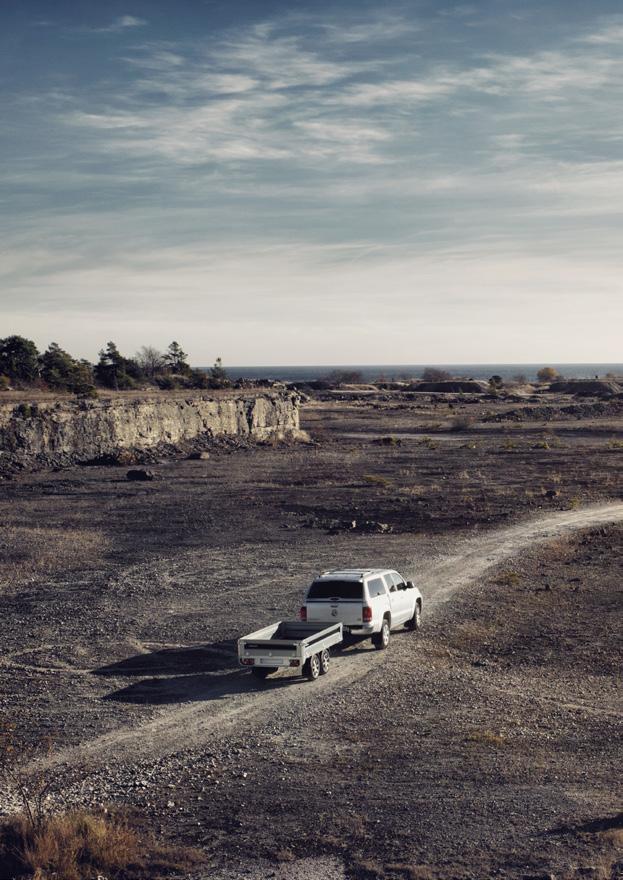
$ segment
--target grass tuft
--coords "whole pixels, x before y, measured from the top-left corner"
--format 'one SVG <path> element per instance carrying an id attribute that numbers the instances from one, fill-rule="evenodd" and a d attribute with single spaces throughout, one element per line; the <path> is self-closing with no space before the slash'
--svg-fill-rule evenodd
<path id="1" fill-rule="evenodd" d="M 110 880 L 146 880 L 185 870 L 200 863 L 201 858 L 198 852 L 185 847 L 173 847 L 160 844 L 140 833 L 122 819 L 79 810 L 63 814 L 47 816 L 42 823 L 34 825 L 25 814 L 8 817 L 0 826 L 0 880 L 16 877 L 32 877 L 38 880 L 91 880 L 98 876 L 104 876 Z"/>
<path id="2" fill-rule="evenodd" d="M 495 746 L 497 747 L 506 745 L 507 739 L 502 735 L 489 730 L 474 730 L 466 736 L 466 742 L 477 744 Z"/>

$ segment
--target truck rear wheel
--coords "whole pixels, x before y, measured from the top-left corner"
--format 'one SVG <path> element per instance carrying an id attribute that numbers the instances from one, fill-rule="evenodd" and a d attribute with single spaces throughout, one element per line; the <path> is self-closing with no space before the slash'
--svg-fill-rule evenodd
<path id="1" fill-rule="evenodd" d="M 314 681 L 319 677 L 321 668 L 320 658 L 320 654 L 315 654 L 305 662 L 303 669 L 303 674 L 306 675 L 309 680 Z"/>
<path id="2" fill-rule="evenodd" d="M 384 618 L 380 632 L 372 635 L 372 641 L 375 648 L 380 650 L 388 648 L 390 637 L 390 626 L 388 618 Z"/>
<path id="3" fill-rule="evenodd" d="M 251 671 L 254 676 L 260 679 L 266 679 L 268 675 L 272 673 L 277 671 L 277 667 L 256 667 L 254 666 Z"/>
<path id="4" fill-rule="evenodd" d="M 324 675 L 329 671 L 330 659 L 330 653 L 328 649 L 324 649 L 320 655 L 320 674 Z"/>

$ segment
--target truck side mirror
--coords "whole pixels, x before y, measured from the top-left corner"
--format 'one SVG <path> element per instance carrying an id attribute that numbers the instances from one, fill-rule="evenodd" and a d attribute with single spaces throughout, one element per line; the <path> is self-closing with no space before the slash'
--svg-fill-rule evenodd
<path id="1" fill-rule="evenodd" d="M 414 588 L 414 586 L 413 582 L 409 580 L 409 581 L 406 582 L 406 588 L 411 589 L 409 588 Z"/>

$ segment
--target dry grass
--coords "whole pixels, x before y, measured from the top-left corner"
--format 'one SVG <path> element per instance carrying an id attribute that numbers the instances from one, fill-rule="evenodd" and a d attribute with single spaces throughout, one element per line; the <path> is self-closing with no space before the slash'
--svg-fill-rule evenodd
<path id="1" fill-rule="evenodd" d="M 78 569 L 98 566 L 103 560 L 108 547 L 108 541 L 100 531 L 86 529 L 37 527 L 23 526 L 5 526 L 0 529 L 0 587 L 32 581 L 38 578 Z"/>
<path id="2" fill-rule="evenodd" d="M 163 846 L 138 832 L 122 819 L 76 811 L 61 815 L 50 816 L 38 827 L 34 827 L 27 817 L 19 815 L 7 819 L 0 828 L 0 880 L 16 877 L 32 877 L 36 880 L 61 880 L 90 880 L 97 876 L 135 880 L 157 877 L 184 870 L 201 862 L 197 851 L 182 847 Z"/>
<path id="3" fill-rule="evenodd" d="M 601 838 L 606 842 L 618 849 L 623 849 L 623 828 L 612 828 L 601 833 Z"/>
<path id="4" fill-rule="evenodd" d="M 507 587 L 514 587 L 518 585 L 521 579 L 519 574 L 515 571 L 509 570 L 510 571 L 501 572 L 495 579 L 495 584 Z"/>
<path id="5" fill-rule="evenodd" d="M 374 485 L 386 488 L 389 488 L 392 484 L 391 480 L 381 475 L 371 474 L 364 474 L 362 478 L 364 482 L 370 485 Z"/>
<path id="6" fill-rule="evenodd" d="M 507 744 L 507 739 L 502 735 L 489 730 L 474 730 L 466 736 L 466 742 L 483 745 L 487 745 L 499 747 Z"/>

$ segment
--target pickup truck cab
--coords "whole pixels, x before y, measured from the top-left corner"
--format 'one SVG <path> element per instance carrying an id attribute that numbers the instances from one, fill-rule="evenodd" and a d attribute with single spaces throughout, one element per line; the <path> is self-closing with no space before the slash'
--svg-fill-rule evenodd
<path id="1" fill-rule="evenodd" d="M 402 625 L 414 630 L 421 627 L 422 595 L 418 588 L 395 570 L 381 569 L 350 569 L 324 572 L 313 581 L 306 594 L 305 602 L 300 611 L 300 618 L 305 621 L 334 621 L 342 623 L 344 631 L 355 636 L 371 637 L 376 648 L 383 649 L 389 645 L 390 631 Z"/>

